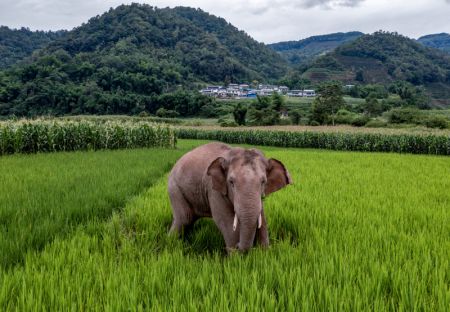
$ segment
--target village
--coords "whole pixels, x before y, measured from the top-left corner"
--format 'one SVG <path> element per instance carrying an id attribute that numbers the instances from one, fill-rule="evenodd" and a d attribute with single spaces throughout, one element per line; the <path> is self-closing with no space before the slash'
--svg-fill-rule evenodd
<path id="1" fill-rule="evenodd" d="M 256 88 L 252 87 L 248 84 L 230 84 L 227 86 L 209 86 L 199 91 L 204 95 L 210 96 L 222 99 L 242 99 L 255 98 L 258 96 L 270 96 L 275 93 L 286 95 L 289 97 L 315 97 L 316 95 L 315 90 L 289 90 L 289 88 L 285 86 L 268 85 L 264 84 L 259 84 Z"/>

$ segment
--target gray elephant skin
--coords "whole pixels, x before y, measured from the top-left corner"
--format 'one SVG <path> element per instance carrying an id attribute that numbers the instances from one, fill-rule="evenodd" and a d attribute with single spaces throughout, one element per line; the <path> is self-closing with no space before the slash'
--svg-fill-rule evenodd
<path id="1" fill-rule="evenodd" d="M 168 184 L 169 196 L 173 211 L 173 221 L 170 229 L 171 233 L 181 234 L 198 219 L 204 217 L 212 218 L 223 236 L 228 251 L 237 250 L 244 252 L 252 248 L 256 240 L 264 247 L 268 247 L 269 243 L 268 233 L 262 198 L 292 183 L 289 172 L 281 162 L 275 159 L 267 159 L 261 151 L 254 149 L 246 149 L 238 147 L 234 147 L 221 143 L 210 143 L 196 148 L 186 154 L 177 161 L 170 174 Z"/>

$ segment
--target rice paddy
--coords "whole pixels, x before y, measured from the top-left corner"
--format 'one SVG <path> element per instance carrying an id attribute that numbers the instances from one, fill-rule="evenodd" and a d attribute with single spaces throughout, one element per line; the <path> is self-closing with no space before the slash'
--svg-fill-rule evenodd
<path id="1" fill-rule="evenodd" d="M 0 310 L 73 310 L 274 311 L 413 311 L 417 310 L 447 311 L 450 307 L 450 158 L 439 156 L 344 152 L 287 148 L 261 147 L 267 156 L 282 160 L 290 172 L 295 184 L 267 197 L 265 203 L 271 246 L 269 250 L 253 249 L 249 254 L 226 256 L 222 237 L 211 220 L 200 220 L 189 235 L 183 239 L 168 238 L 167 231 L 171 221 L 171 211 L 167 193 L 167 172 L 178 157 L 203 141 L 179 140 L 177 150 L 154 149 L 5 156 L 0 159 L 0 211 L 2 262 L 0 268 Z M 41 230 L 31 233 L 26 246 L 3 256 L 4 243 L 20 241 L 31 225 L 40 224 Z M 35 246 L 34 236 L 40 237 L 48 231 L 54 233 Z M 52 230 L 53 223 L 63 227 Z"/>

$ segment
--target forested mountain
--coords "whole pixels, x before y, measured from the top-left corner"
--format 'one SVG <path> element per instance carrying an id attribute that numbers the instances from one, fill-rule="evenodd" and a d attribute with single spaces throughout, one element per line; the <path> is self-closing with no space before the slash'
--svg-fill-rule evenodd
<path id="1" fill-rule="evenodd" d="M 442 33 L 438 34 L 435 34 L 423 36 L 416 40 L 426 46 L 436 48 L 444 51 L 450 54 L 450 34 L 446 33 Z"/>
<path id="2" fill-rule="evenodd" d="M 5 26 L 0 26 L 0 69 L 3 69 L 15 64 L 19 61 L 31 55 L 33 51 L 43 47 L 52 41 L 63 36 L 67 31 L 48 32 L 40 31 L 32 31 L 26 28 L 16 29 L 11 29 Z"/>
<path id="3" fill-rule="evenodd" d="M 363 33 L 354 31 L 356 32 L 336 33 L 318 36 L 314 36 L 298 41 L 290 41 L 271 44 L 267 45 L 271 48 L 276 51 L 291 64 L 296 64 L 305 63 L 320 55 L 324 54 L 333 50 L 342 44 L 356 39 L 363 35 Z"/>
<path id="4" fill-rule="evenodd" d="M 187 107 L 193 103 L 192 95 L 182 90 L 197 89 L 198 83 L 255 81 L 267 81 L 281 77 L 287 69 L 287 64 L 278 54 L 220 18 L 210 15 L 198 9 L 180 7 L 159 9 L 147 5 L 133 4 L 120 6 L 92 19 L 33 54 L 25 63 L 0 73 L 0 114 L 33 115 L 47 113 L 59 114 L 76 113 L 135 113 L 145 110 L 153 114 L 163 103 L 169 109 L 179 108 L 179 114 L 186 115 L 198 114 L 198 108 Z M 176 92 L 171 100 L 161 94 Z"/>
<path id="5" fill-rule="evenodd" d="M 314 81 L 322 81 L 336 79 L 348 83 L 380 83 L 384 84 L 398 80 L 406 81 L 416 85 L 423 85 L 428 87 L 431 93 L 439 91 L 441 95 L 436 94 L 436 98 L 442 96 L 442 91 L 449 90 L 450 80 L 450 56 L 440 50 L 426 47 L 411 39 L 398 34 L 380 31 L 373 34 L 363 36 L 349 43 L 340 46 L 330 53 L 318 58 L 311 64 L 307 68 L 303 75 Z"/>
<path id="6" fill-rule="evenodd" d="M 222 82 L 227 77 L 232 81 L 238 81 L 254 79 L 275 79 L 284 73 L 285 65 L 277 55 L 263 44 L 257 42 L 244 32 L 239 30 L 221 18 L 216 17 L 200 10 L 184 7 L 158 9 L 147 5 L 134 4 L 130 6 L 123 5 L 111 10 L 101 16 L 93 18 L 86 24 L 71 31 L 65 39 L 52 43 L 44 53 L 53 52 L 61 49 L 74 56 L 80 53 L 115 54 L 122 52 L 135 53 L 134 49 L 144 52 L 158 61 L 168 62 L 175 67 L 181 65 L 180 75 L 187 71 L 197 80 Z"/>

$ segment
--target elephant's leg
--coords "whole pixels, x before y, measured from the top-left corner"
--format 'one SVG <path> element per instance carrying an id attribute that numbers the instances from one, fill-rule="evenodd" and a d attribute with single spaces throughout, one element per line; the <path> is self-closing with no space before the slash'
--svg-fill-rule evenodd
<path id="1" fill-rule="evenodd" d="M 227 252 L 229 253 L 237 249 L 237 246 L 239 242 L 239 227 L 235 228 L 237 229 L 233 231 L 234 213 L 224 215 L 220 220 L 215 220 L 216 223 L 218 227 L 224 238 L 225 243 Z"/>
<path id="2" fill-rule="evenodd" d="M 262 222 L 261 226 L 257 231 L 257 235 L 256 235 L 259 242 L 263 248 L 268 248 L 269 244 L 268 230 L 267 223 L 264 213 L 264 209 L 263 208 L 261 215 L 262 213 Z"/>
<path id="3" fill-rule="evenodd" d="M 234 231 L 233 227 L 234 217 L 234 212 L 233 207 L 226 202 L 221 196 L 216 194 L 217 195 L 210 195 L 209 199 L 211 207 L 211 211 L 212 217 L 223 237 L 225 242 L 226 248 L 229 253 L 236 249 L 239 241 L 239 226 Z"/>
<path id="4" fill-rule="evenodd" d="M 188 231 L 190 227 L 195 221 L 197 219 L 192 209 L 192 208 L 183 195 L 178 186 L 169 184 L 169 195 L 172 208 L 173 212 L 173 219 L 171 227 L 169 232 L 172 233 L 182 234 Z"/>

